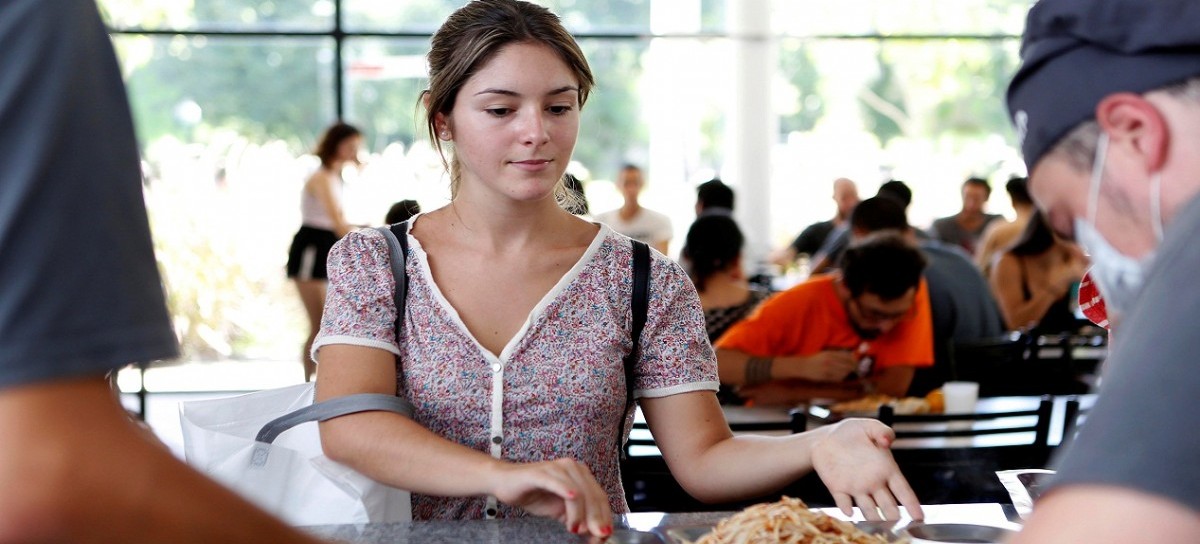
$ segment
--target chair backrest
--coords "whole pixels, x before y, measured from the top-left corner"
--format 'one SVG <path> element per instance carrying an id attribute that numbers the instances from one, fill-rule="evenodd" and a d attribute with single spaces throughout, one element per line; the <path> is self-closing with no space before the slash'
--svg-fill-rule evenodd
<path id="1" fill-rule="evenodd" d="M 1042 396 L 1037 409 L 979 413 L 943 414 L 895 414 L 893 407 L 885 404 L 879 408 L 879 421 L 894 428 L 897 439 L 912 438 L 937 438 L 970 437 L 1001 434 L 1034 433 L 1034 439 L 1029 445 L 1037 447 L 1048 447 L 1051 416 L 1053 409 L 1053 400 L 1048 396 Z M 1003 422 L 1010 419 L 1022 418 L 1022 421 L 1033 416 L 1033 423 L 980 427 L 972 424 L 979 421 L 992 421 Z M 895 429 L 896 423 L 910 423 L 947 424 L 913 429 L 907 428 Z M 952 425 L 959 422 L 964 425 Z"/>
<path id="2" fill-rule="evenodd" d="M 1081 425 L 1087 420 L 1088 410 L 1082 408 L 1079 398 L 1075 396 L 1070 396 L 1065 404 L 1064 416 L 1061 439 L 1059 446 L 1064 448 L 1073 441 L 1080 425 Z"/>
<path id="3" fill-rule="evenodd" d="M 894 446 L 892 450 L 896 462 L 921 501 L 930 504 L 953 503 L 1002 502 L 1009 500 L 1007 492 L 995 475 L 995 471 L 1045 467 L 1050 458 L 1049 432 L 1053 403 L 1049 397 L 1042 397 L 1036 409 L 981 413 L 904 415 L 895 414 L 890 406 L 880 407 L 880 421 L 893 427 L 898 439 L 927 439 Z M 1031 432 L 1034 439 L 1026 440 Z M 980 445 L 996 443 L 1006 445 Z"/>
<path id="4" fill-rule="evenodd" d="M 728 423 L 731 431 L 735 433 L 776 433 L 780 432 L 795 433 L 805 432 L 807 425 L 807 413 L 802 409 L 791 409 L 787 420 L 744 422 L 732 422 Z M 655 447 L 656 443 L 650 433 L 648 424 L 643 421 L 635 421 L 631 429 L 630 436 L 625 445 L 625 454 L 629 456 L 631 447 Z"/>
<path id="5" fill-rule="evenodd" d="M 954 344 L 951 348 L 954 379 L 980 383 L 979 395 L 983 397 L 1003 396 L 1060 395 L 1088 393 L 1090 389 L 1086 376 L 1095 372 L 1097 363 L 1096 359 L 1078 360 L 1072 355 L 1079 346 L 1077 341 L 1091 341 L 1089 337 L 1063 335 L 1058 337 L 1032 337 L 1015 333 L 1011 336 Z"/>

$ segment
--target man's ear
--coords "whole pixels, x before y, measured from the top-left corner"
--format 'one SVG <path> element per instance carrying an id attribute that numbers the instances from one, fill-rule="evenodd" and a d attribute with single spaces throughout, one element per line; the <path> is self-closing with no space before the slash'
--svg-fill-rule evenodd
<path id="1" fill-rule="evenodd" d="M 1135 156 L 1139 167 L 1148 172 L 1160 171 L 1167 157 L 1169 142 L 1169 128 L 1159 109 L 1152 103 L 1140 95 L 1129 93 L 1117 93 L 1106 97 L 1096 106 L 1096 117 L 1101 129 L 1110 136 L 1110 154 L 1116 148 L 1121 148 Z"/>

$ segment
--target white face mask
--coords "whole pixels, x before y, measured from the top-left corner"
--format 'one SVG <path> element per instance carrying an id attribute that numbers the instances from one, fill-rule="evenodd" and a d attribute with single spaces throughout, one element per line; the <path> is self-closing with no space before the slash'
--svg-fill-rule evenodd
<path id="1" fill-rule="evenodd" d="M 1115 315 L 1127 312 L 1132 306 L 1156 254 L 1152 252 L 1139 259 L 1123 254 L 1109 243 L 1095 226 L 1095 221 L 1108 141 L 1107 133 L 1099 137 L 1092 173 L 1089 195 L 1087 219 L 1075 218 L 1074 222 L 1075 240 L 1089 252 L 1092 266 L 1089 272 L 1104 299 L 1107 308 Z M 1151 215 L 1156 237 L 1160 243 L 1163 236 L 1160 205 L 1161 175 L 1156 173 L 1151 182 Z"/>

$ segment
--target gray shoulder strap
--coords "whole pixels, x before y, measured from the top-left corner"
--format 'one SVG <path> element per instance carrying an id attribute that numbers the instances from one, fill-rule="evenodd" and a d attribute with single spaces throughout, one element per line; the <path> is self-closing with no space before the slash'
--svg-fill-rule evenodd
<path id="1" fill-rule="evenodd" d="M 302 408 L 275 419 L 265 424 L 256 437 L 256 442 L 271 443 L 283 432 L 302 423 L 314 421 L 324 421 L 345 415 L 368 411 L 387 411 L 411 417 L 413 413 L 413 405 L 408 401 L 394 395 L 364 393 L 335 398 Z"/>

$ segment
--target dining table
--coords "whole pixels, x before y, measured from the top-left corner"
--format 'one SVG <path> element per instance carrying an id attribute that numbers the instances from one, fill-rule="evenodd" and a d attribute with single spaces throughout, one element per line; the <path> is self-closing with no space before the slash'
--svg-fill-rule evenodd
<path id="1" fill-rule="evenodd" d="M 807 428 L 811 429 L 837 421 L 840 417 L 826 409 L 827 403 L 816 402 L 794 406 L 722 406 L 727 423 L 735 427 L 746 424 L 777 424 L 781 426 L 781 430 L 734 431 L 738 434 L 785 435 L 791 433 L 786 428 L 794 409 L 806 412 Z M 894 442 L 892 447 L 898 449 L 915 449 L 961 447 L 989 447 L 1019 445 L 1032 442 L 1034 435 L 1030 433 L 987 434 L 967 437 L 945 438 L 903 438 Z M 1053 407 L 1050 423 L 1049 446 L 1056 446 L 1062 442 L 1062 435 L 1067 414 L 1067 403 L 1071 398 L 1078 401 L 1080 409 L 1086 411 L 1096 400 L 1096 394 L 1052 397 Z M 978 398 L 974 411 L 978 413 L 1004 412 L 1036 409 L 1042 397 L 1038 396 L 1002 396 Z M 644 424 L 644 420 L 639 410 L 635 415 L 635 425 L 630 435 L 631 439 L 640 439 L 641 445 L 630 445 L 629 456 L 648 456 L 661 455 L 657 447 L 648 444 L 653 438 Z M 972 424 L 981 428 L 1012 424 L 1008 421 L 980 421 Z M 903 424 L 910 427 L 931 426 L 928 424 Z M 872 417 L 873 414 L 857 414 L 858 417 Z"/>
<path id="2" fill-rule="evenodd" d="M 582 543 L 595 541 L 567 531 L 561 523 L 548 518 L 525 517 L 510 519 L 445 521 L 419 521 L 306 527 L 306 531 L 319 537 L 350 543 L 424 544 L 509 543 Z M 618 515 L 614 517 L 614 534 L 606 541 L 610 544 L 682 544 L 674 536 L 687 531 L 695 535 L 736 512 L 679 513 L 641 512 Z M 995 503 L 925 505 L 923 524 L 957 524 L 998 528 L 1018 531 L 1022 520 L 1012 505 Z M 900 519 L 882 526 L 894 534 L 902 534 L 906 528 L 916 523 L 904 512 Z M 865 519 L 856 508 L 852 517 L 832 508 L 817 509 L 836 518 L 861 523 Z M 871 523 L 871 528 L 878 528 L 881 524 Z"/>

